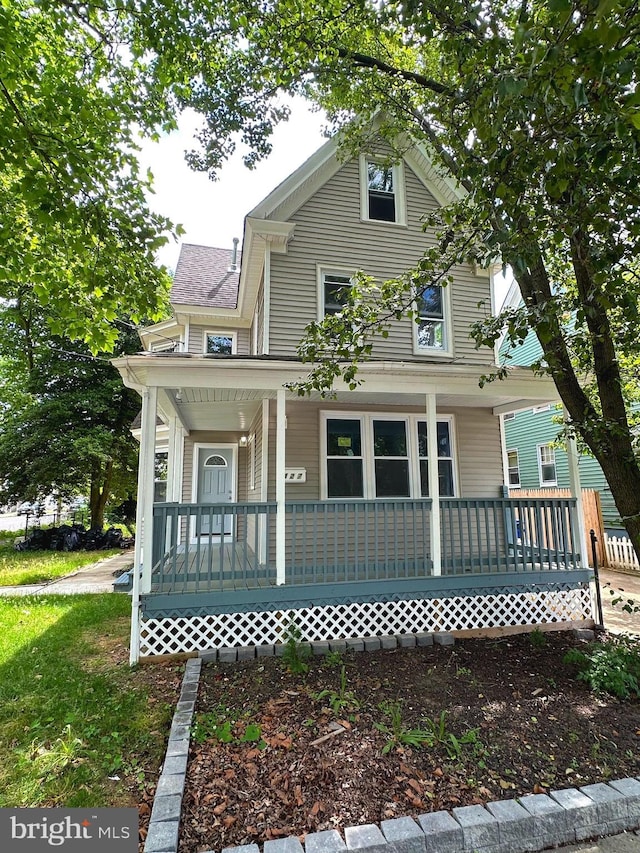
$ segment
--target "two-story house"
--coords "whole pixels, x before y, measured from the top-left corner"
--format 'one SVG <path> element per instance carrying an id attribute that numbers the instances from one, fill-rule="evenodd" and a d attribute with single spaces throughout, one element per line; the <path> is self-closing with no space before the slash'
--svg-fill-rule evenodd
<path id="1" fill-rule="evenodd" d="M 308 323 L 338 310 L 356 270 L 385 281 L 412 266 L 436 237 L 422 226 L 424 214 L 459 197 L 455 183 L 435 169 L 424 150 L 416 146 L 392 167 L 380 156 L 365 154 L 344 161 L 334 139 L 328 142 L 245 217 L 242 257 L 234 250 L 184 245 L 171 292 L 172 319 L 141 331 L 145 352 L 114 361 L 126 384 L 142 394 L 138 533 L 133 600 L 132 661 L 142 656 L 225 646 L 259 646 L 282 642 L 292 621 L 306 640 L 328 640 L 585 620 L 591 617 L 589 577 L 576 532 L 574 500 L 511 501 L 504 498 L 500 414 L 556 399 L 552 383 L 515 368 L 507 380 L 480 387 L 480 378 L 496 364 L 494 351 L 475 349 L 468 327 L 493 300 L 491 272 L 470 266 L 458 266 L 452 286 L 429 288 L 417 301 L 419 321 L 394 321 L 388 337 L 375 341 L 372 358 L 361 367 L 355 391 L 337 383 L 334 398 L 298 397 L 287 386 L 307 373 L 296 352 Z M 165 500 L 154 503 L 154 458 L 159 449 L 167 454 Z"/>

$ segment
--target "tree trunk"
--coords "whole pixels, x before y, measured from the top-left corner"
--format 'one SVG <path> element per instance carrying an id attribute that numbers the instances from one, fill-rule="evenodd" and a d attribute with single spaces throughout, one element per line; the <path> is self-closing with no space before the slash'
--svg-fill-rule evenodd
<path id="1" fill-rule="evenodd" d="M 106 464 L 103 471 L 100 462 L 95 463 L 92 472 L 90 491 L 90 526 L 98 528 L 101 530 L 104 526 L 104 513 L 109 494 L 113 470 L 113 463 L 110 459 Z"/>
<path id="2" fill-rule="evenodd" d="M 594 360 L 593 367 L 603 411 L 602 415 L 597 411 L 582 388 L 575 372 L 567 346 L 566 332 L 552 306 L 553 301 L 551 287 L 542 254 L 537 247 L 529 246 L 531 261 L 525 270 L 521 267 L 515 274 L 526 306 L 543 312 L 546 332 L 538 337 L 560 397 L 570 417 L 570 424 L 582 437 L 600 465 L 611 489 L 612 496 L 636 553 L 640 559 L 640 468 L 633 448 L 631 431 L 628 424 L 625 401 L 622 392 L 622 379 L 617 361 L 614 342 L 605 307 L 599 303 L 601 292 L 593 280 L 589 266 L 589 248 L 587 236 L 579 229 L 572 239 L 572 259 L 581 300 L 586 307 L 587 324 Z"/>

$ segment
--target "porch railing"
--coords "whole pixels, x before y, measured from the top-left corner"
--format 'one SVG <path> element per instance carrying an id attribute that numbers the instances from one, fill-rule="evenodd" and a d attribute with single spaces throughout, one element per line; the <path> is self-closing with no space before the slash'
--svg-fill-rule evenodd
<path id="1" fill-rule="evenodd" d="M 394 500 L 311 501 L 286 503 L 287 558 L 286 569 L 287 583 L 322 583 L 361 580 L 375 580 L 426 576 L 432 573 L 430 534 L 431 499 L 398 499 Z"/>
<path id="2" fill-rule="evenodd" d="M 275 565 L 268 559 L 267 552 L 275 527 L 276 503 L 253 503 L 195 504 L 162 503 L 154 505 L 153 516 L 152 591 L 173 592 L 194 592 L 239 587 L 252 588 L 275 584 Z"/>
<path id="3" fill-rule="evenodd" d="M 433 576 L 430 499 L 400 500 L 299 501 L 286 503 L 285 548 L 285 582 L 289 584 L 330 584 Z M 276 503 L 190 504 L 167 503 L 154 505 L 153 561 L 152 592 L 188 592 L 259 588 L 275 584 Z M 442 499 L 440 532 L 443 576 L 578 568 L 578 536 L 575 524 L 575 499 Z"/>

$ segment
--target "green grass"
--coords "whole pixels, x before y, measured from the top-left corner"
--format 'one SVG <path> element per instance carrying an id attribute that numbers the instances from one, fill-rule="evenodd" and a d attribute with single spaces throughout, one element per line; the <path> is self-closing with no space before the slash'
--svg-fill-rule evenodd
<path id="1" fill-rule="evenodd" d="M 15 586 L 45 582 L 64 576 L 83 566 L 94 563 L 111 555 L 119 553 L 117 549 L 94 551 L 58 552 L 52 551 L 16 551 L 12 544 L 8 544 L 0 539 L 0 586 Z"/>
<path id="2" fill-rule="evenodd" d="M 72 807 L 131 805 L 131 789 L 156 776 L 164 745 L 164 737 L 172 710 L 170 706 L 152 696 L 155 674 L 144 666 L 131 671 L 127 655 L 130 602 L 128 596 L 105 594 L 97 595 L 19 597 L 0 600 L 0 807 L 31 807 L 61 805 Z"/>

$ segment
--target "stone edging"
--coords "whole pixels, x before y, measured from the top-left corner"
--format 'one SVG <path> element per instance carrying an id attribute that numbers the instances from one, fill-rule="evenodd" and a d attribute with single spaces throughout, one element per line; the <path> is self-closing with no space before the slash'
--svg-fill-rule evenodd
<path id="1" fill-rule="evenodd" d="M 529 794 L 518 799 L 490 802 L 485 806 L 473 805 L 421 815 L 416 818 L 402 817 L 381 822 L 380 826 L 372 824 L 345 828 L 344 839 L 336 829 L 307 834 L 303 845 L 293 836 L 264 843 L 263 853 L 444 853 L 530 853 L 559 845 L 640 829 L 640 777 L 553 791 L 548 794 Z M 157 786 L 144 853 L 177 853 L 182 800 L 186 777 L 190 733 L 203 657 L 187 660 L 180 697 L 173 718 L 164 764 Z M 222 853 L 261 853 L 257 844 L 226 848 Z"/>

